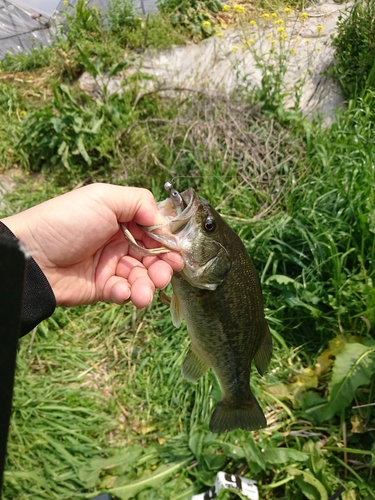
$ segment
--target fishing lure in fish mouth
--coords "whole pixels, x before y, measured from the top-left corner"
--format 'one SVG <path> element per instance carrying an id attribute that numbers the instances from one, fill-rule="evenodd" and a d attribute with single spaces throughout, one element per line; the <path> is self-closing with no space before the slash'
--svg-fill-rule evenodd
<path id="1" fill-rule="evenodd" d="M 164 185 L 164 190 L 165 188 L 168 192 L 169 190 L 170 198 L 175 208 L 178 216 L 186 207 L 186 205 L 180 193 L 175 189 L 174 188 L 172 183 L 168 182 L 167 181 Z"/>
<path id="2" fill-rule="evenodd" d="M 173 234 L 179 231 L 187 225 L 194 215 L 197 208 L 194 203 L 195 197 L 194 191 L 190 189 L 184 192 L 185 198 L 174 188 L 172 182 L 166 182 L 163 187 L 168 191 L 170 196 L 168 199 L 158 203 L 159 212 L 166 218 L 168 228 Z M 175 241 L 169 241 L 170 246 L 164 246 L 152 249 L 146 249 L 138 245 L 133 236 L 123 223 L 120 223 L 120 228 L 129 244 L 137 253 L 143 256 L 157 255 L 169 252 L 173 250 L 180 251 Z M 157 230 L 163 226 L 157 225 L 146 228 L 142 228 L 147 234 L 153 230 Z M 157 240 L 158 236 L 152 233 L 152 237 Z"/>

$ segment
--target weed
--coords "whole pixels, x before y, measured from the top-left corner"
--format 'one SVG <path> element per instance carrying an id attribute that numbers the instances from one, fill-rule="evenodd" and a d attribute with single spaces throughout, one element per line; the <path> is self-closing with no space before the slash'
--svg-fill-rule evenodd
<path id="1" fill-rule="evenodd" d="M 375 90 L 375 6 L 373 1 L 369 0 L 357 0 L 350 8 L 349 12 L 339 18 L 337 35 L 333 38 L 332 43 L 335 48 L 335 56 L 336 64 L 333 70 L 334 76 L 339 80 L 345 95 L 348 99 L 355 98 L 361 95 L 363 91 L 368 89 Z"/>
<path id="2" fill-rule="evenodd" d="M 49 66 L 53 57 L 54 47 L 49 46 L 45 47 L 33 47 L 29 53 L 20 52 L 18 53 L 12 53 L 8 52 L 2 60 L 1 65 L 2 70 L 6 72 L 32 71 L 33 70 Z"/>
<path id="3" fill-rule="evenodd" d="M 173 26 L 181 26 L 187 29 L 196 40 L 210 36 L 214 33 L 214 23 L 213 14 L 216 14 L 222 10 L 222 5 L 220 1 L 216 0 L 185 0 L 181 1 L 173 0 L 161 0 L 159 3 L 159 8 L 162 13 L 166 14 L 170 14 L 170 19 Z"/>

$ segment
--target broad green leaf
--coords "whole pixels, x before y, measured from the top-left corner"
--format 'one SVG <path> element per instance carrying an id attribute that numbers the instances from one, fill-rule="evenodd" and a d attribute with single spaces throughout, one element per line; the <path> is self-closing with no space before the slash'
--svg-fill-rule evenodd
<path id="1" fill-rule="evenodd" d="M 280 463 L 284 464 L 289 462 L 294 461 L 302 462 L 308 460 L 309 456 L 308 454 L 291 448 L 271 448 L 266 450 L 262 455 L 265 463 L 274 464 L 280 464 Z"/>
<path id="2" fill-rule="evenodd" d="M 90 75 L 94 77 L 95 79 L 100 73 L 100 72 L 103 68 L 100 60 L 95 64 L 86 54 L 77 43 L 77 48 L 79 52 L 83 62 L 85 66 L 86 71 L 90 73 Z"/>
<path id="3" fill-rule="evenodd" d="M 108 76 L 110 78 L 116 75 L 121 71 L 133 61 L 134 61 L 134 58 L 132 58 L 120 62 L 112 66 L 109 71 Z"/>
<path id="4" fill-rule="evenodd" d="M 85 482 L 87 488 L 92 488 L 96 486 L 101 472 L 105 470 L 111 470 L 112 474 L 122 475 L 129 471 L 132 468 L 144 451 L 140 445 L 134 445 L 121 452 L 114 455 L 108 458 L 95 458 L 89 461 L 85 466 L 80 468 L 79 473 L 79 477 L 81 481 Z"/>
<path id="5" fill-rule="evenodd" d="M 254 463 L 258 465 L 261 470 L 266 470 L 267 467 L 264 460 L 264 455 L 256 444 L 253 439 L 248 439 L 243 445 L 243 451 L 244 449 L 245 456 L 251 470 L 255 469 L 254 468 Z"/>
<path id="6" fill-rule="evenodd" d="M 205 437 L 203 432 L 199 430 L 193 432 L 190 437 L 189 440 L 189 447 L 190 449 L 193 453 L 198 462 L 201 462 L 202 458 L 202 450 L 204 437 Z"/>
<path id="7" fill-rule="evenodd" d="M 290 467 L 286 469 L 290 474 L 294 476 L 297 483 L 305 497 L 311 500 L 328 500 L 328 496 L 327 491 L 321 482 L 314 476 L 309 472 L 305 470 L 301 470 Z"/>
<path id="8" fill-rule="evenodd" d="M 350 404 L 358 387 L 369 384 L 372 376 L 375 372 L 375 346 L 370 347 L 357 343 L 348 343 L 337 356 L 332 371 L 332 378 L 329 385 L 329 394 L 328 403 L 321 409 L 320 420 L 323 421 L 330 419 L 331 417 Z"/>
<path id="9" fill-rule="evenodd" d="M 236 445 L 226 442 L 218 440 L 216 442 L 223 450 L 226 455 L 233 458 L 237 460 L 239 460 L 245 457 L 244 449 L 240 446 Z"/>
<path id="10" fill-rule="evenodd" d="M 140 492 L 148 488 L 156 488 L 169 478 L 178 472 L 182 468 L 188 465 L 191 462 L 192 458 L 191 456 L 186 459 L 161 466 L 152 473 L 135 481 L 131 482 L 127 485 L 109 490 L 109 493 L 114 495 L 122 500 L 127 500 L 136 496 Z"/>
<path id="11" fill-rule="evenodd" d="M 268 284 L 273 281 L 277 282 L 279 284 L 286 285 L 291 283 L 297 287 L 298 287 L 301 285 L 293 279 L 287 276 L 283 275 L 271 275 L 265 282 L 265 284 Z"/>
<path id="12" fill-rule="evenodd" d="M 78 150 L 82 156 L 88 164 L 89 165 L 91 165 L 91 159 L 88 154 L 85 148 L 82 138 L 82 136 L 79 136 L 76 142 Z"/>
<path id="13" fill-rule="evenodd" d="M 94 120 L 94 122 L 92 128 L 89 132 L 93 134 L 96 134 L 99 130 L 104 120 L 104 117 L 102 117 L 99 119 Z"/>
<path id="14" fill-rule="evenodd" d="M 68 86 L 64 84 L 62 84 L 56 87 L 59 89 L 61 93 L 62 93 L 68 98 L 71 105 L 73 105 L 74 108 L 79 109 L 81 109 L 80 108 L 74 99 Z M 55 95 L 55 99 L 58 99 L 57 94 L 56 92 Z"/>

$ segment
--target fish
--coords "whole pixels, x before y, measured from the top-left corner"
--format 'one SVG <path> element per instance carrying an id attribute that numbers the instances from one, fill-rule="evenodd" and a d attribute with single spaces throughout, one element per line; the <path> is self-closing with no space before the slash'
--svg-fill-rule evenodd
<path id="1" fill-rule="evenodd" d="M 181 252 L 184 262 L 183 270 L 173 273 L 171 282 L 173 294 L 170 300 L 170 307 L 173 324 L 178 328 L 184 318 L 191 343 L 182 367 L 182 375 L 191 382 L 197 382 L 210 367 L 214 372 L 220 384 L 222 395 L 211 417 L 209 425 L 211 432 L 220 433 L 240 428 L 251 432 L 267 426 L 266 418 L 250 387 L 251 366 L 253 361 L 260 375 L 264 375 L 272 355 L 272 338 L 265 318 L 261 285 L 257 272 L 240 237 L 210 204 L 190 188 L 180 194 L 169 182 L 165 184 L 170 193 L 170 198 L 158 203 L 159 212 L 165 217 L 165 224 L 141 228 L 151 237 L 164 246 L 151 250 L 152 254 L 173 251 Z M 149 250 L 138 247 L 145 256 Z M 124 233 L 128 240 L 132 239 L 123 227 Z M 133 238 L 132 247 L 138 246 Z"/>

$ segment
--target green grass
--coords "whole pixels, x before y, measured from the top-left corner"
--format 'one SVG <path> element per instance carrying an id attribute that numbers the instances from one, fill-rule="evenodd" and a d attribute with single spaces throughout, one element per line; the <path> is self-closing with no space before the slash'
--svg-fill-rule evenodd
<path id="1" fill-rule="evenodd" d="M 89 498 L 102 491 L 114 491 L 120 498 L 155 499 L 186 499 L 211 487 L 219 469 L 257 479 L 261 499 L 328 499 L 342 485 L 345 500 L 374 498 L 374 408 L 375 386 L 373 381 L 375 305 L 374 268 L 374 234 L 375 230 L 373 150 L 375 95 L 368 89 L 338 114 L 333 125 L 323 130 L 319 123 L 308 124 L 298 115 L 263 114 L 259 104 L 248 96 L 234 95 L 230 98 L 204 93 L 165 99 L 156 93 L 139 96 L 142 81 L 137 74 L 124 94 L 92 103 L 73 81 L 84 69 L 95 75 L 106 69 L 116 73 L 119 50 L 127 50 L 126 60 L 131 60 L 130 48 L 173 44 L 190 34 L 171 25 L 169 17 L 150 18 L 146 43 L 144 21 L 124 11 L 113 18 L 112 30 L 103 32 L 99 12 L 86 12 L 82 4 L 82 12 L 72 19 L 71 33 L 57 47 L 40 55 L 45 70 L 36 67 L 37 55 L 8 57 L 2 65 L 0 107 L 1 122 L 0 155 L 3 169 L 16 166 L 23 173 L 15 191 L 6 195 L 4 214 L 19 211 L 83 183 L 100 180 L 148 187 L 158 200 L 164 198 L 163 183 L 173 178 L 178 190 L 191 186 L 212 203 L 239 233 L 251 255 L 262 281 L 266 315 L 273 335 L 275 351 L 265 378 L 252 373 L 251 386 L 268 418 L 269 426 L 257 433 L 237 431 L 217 436 L 208 431 L 208 420 L 220 395 L 217 380 L 210 371 L 196 385 L 183 380 L 180 370 L 188 344 L 186 328 L 174 329 L 168 309 L 157 300 L 146 310 L 105 304 L 66 309 L 60 308 L 37 328 L 34 340 L 31 334 L 20 341 L 16 382 L 3 497 L 7 500 L 20 500 Z M 159 30 L 166 25 L 164 43 Z"/>

